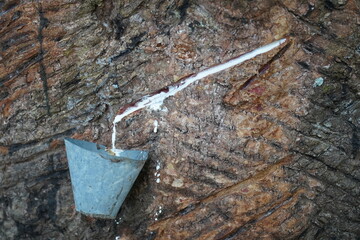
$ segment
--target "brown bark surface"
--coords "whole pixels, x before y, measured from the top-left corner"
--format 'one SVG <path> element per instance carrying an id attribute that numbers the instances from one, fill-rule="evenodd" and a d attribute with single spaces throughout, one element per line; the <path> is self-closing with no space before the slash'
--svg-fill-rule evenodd
<path id="1" fill-rule="evenodd" d="M 360 235 L 360 80 L 360 0 L 247 0 L 243 1 L 189 0 L 128 0 L 55 0 L 50 1 L 0 0 L 0 239 L 114 239 L 119 236 L 123 239 L 358 239 Z M 284 37 L 288 37 L 287 44 L 235 67 L 202 80 L 165 101 L 162 112 L 143 110 L 133 114 L 118 124 L 117 140 L 119 148 L 149 149 L 150 156 L 115 221 L 89 218 L 75 212 L 63 137 L 72 137 L 110 146 L 112 122 L 119 108 L 147 94 L 174 82 L 182 77 L 227 60 Z M 159 121 L 158 131 L 154 132 L 154 121 Z"/>

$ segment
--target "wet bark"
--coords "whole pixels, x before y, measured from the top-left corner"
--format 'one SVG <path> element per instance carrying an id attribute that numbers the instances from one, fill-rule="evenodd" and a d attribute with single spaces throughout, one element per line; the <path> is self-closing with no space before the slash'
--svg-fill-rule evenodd
<path id="1" fill-rule="evenodd" d="M 360 71 L 360 1 L 323 0 L 241 1 L 184 0 L 168 1 L 66 0 L 46 1 L 0 0 L 0 239 L 114 239 L 118 236 L 124 239 L 358 239 L 360 235 L 360 128 Z M 90 218 L 75 212 L 63 137 L 72 137 L 110 146 L 112 122 L 117 112 L 122 106 L 172 83 L 185 76 L 284 37 L 289 38 L 285 45 L 236 67 L 206 78 L 166 100 L 162 111 L 141 111 L 134 113 L 118 124 L 117 147 L 129 149 L 148 149 L 151 155 L 115 221 Z M 154 121 L 159 123 L 158 132 L 154 131 Z"/>

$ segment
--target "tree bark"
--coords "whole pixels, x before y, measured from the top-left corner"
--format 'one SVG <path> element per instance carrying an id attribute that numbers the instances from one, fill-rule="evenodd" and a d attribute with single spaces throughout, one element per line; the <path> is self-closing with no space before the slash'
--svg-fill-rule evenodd
<path id="1" fill-rule="evenodd" d="M 60 0 L 50 1 L 0 0 L 0 170 L 0 239 L 7 239 L 171 239 L 357 239 L 360 235 L 360 127 L 360 25 L 360 0 L 281 0 L 225 1 L 203 0 L 137 0 L 131 1 L 109 0 Z M 118 124 L 117 147 L 127 149 L 148 149 L 150 156 L 115 220 L 104 220 L 87 217 L 75 211 L 63 137 L 72 137 L 111 146 L 112 121 L 122 106 L 174 82 L 182 77 L 227 60 L 284 37 L 288 40 L 284 45 L 233 68 L 203 79 L 165 101 L 161 111 L 142 110 L 132 114 Z M 154 132 L 154 121 L 160 124 Z"/>

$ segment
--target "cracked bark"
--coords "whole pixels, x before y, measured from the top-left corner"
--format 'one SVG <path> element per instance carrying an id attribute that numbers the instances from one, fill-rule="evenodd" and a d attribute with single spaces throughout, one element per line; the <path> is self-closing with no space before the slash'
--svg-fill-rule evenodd
<path id="1" fill-rule="evenodd" d="M 356 239 L 360 236 L 359 215 L 360 173 L 359 134 L 360 105 L 359 96 L 359 0 L 342 1 L 215 1 L 209 0 L 97 1 L 32 1 L 12 0 L 0 2 L 0 163 L 0 239 L 114 239 L 117 235 L 124 239 Z M 169 86 L 183 77 L 284 37 L 288 37 L 288 44 L 281 49 L 275 49 L 241 65 L 202 80 L 165 101 L 166 112 L 139 111 L 129 116 L 118 125 L 117 142 L 122 148 L 141 148 L 150 150 L 150 157 L 115 221 L 92 219 L 75 212 L 63 141 L 63 137 L 72 137 L 110 146 L 111 124 L 117 112 L 123 107 L 144 95 Z M 315 87 L 314 80 L 321 76 L 325 83 Z M 157 133 L 153 132 L 155 119 L 159 124 Z"/>

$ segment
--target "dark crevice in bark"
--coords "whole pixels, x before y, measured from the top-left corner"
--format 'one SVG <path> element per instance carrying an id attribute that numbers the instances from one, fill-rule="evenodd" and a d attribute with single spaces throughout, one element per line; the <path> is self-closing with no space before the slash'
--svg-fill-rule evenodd
<path id="1" fill-rule="evenodd" d="M 81 73 L 77 73 L 75 77 L 70 80 L 60 84 L 62 85 L 60 86 L 63 92 L 67 90 L 75 88 L 79 88 L 80 86 L 77 84 L 81 81 L 80 74 Z"/>
<path id="2" fill-rule="evenodd" d="M 29 67 L 41 61 L 43 56 L 39 54 L 36 55 L 31 57 L 30 57 L 28 61 L 17 67 L 16 66 L 16 70 L 7 75 L 2 78 L 0 78 L 0 87 L 2 87 L 3 86 L 5 82 L 9 81 L 17 77 L 25 70 Z"/>
<path id="3" fill-rule="evenodd" d="M 346 42 L 344 42 L 340 39 L 338 37 L 335 33 L 332 32 L 323 24 L 317 22 L 313 22 L 308 19 L 307 20 L 307 15 L 303 16 L 300 15 L 285 6 L 284 4 L 280 3 L 281 6 L 292 15 L 297 19 L 304 23 L 308 26 L 315 32 L 319 35 L 329 40 L 338 44 L 351 50 L 354 50 L 349 46 L 348 46 Z"/>
<path id="4" fill-rule="evenodd" d="M 300 15 L 296 13 L 288 8 L 283 4 L 280 4 L 282 7 L 297 19 L 301 20 L 304 23 L 309 26 L 316 32 L 320 35 L 325 36 L 330 39 L 332 40 L 336 39 L 337 36 L 335 34 L 331 33 L 329 33 L 329 31 L 326 27 L 321 24 L 317 23 L 314 23 L 308 20 L 307 18 Z"/>
<path id="5" fill-rule="evenodd" d="M 179 25 L 185 20 L 187 12 L 187 10 L 190 6 L 191 5 L 190 0 L 183 0 L 183 2 L 179 7 L 178 9 L 180 14 L 180 20 Z"/>
<path id="6" fill-rule="evenodd" d="M 69 136 L 75 132 L 76 128 L 72 128 L 53 135 L 51 137 L 33 140 L 25 143 L 18 143 L 12 144 L 6 147 L 9 147 L 9 154 L 10 156 L 21 149 L 33 146 L 39 143 L 46 141 L 51 141 L 51 140 L 64 137 Z"/>
<path id="7" fill-rule="evenodd" d="M 18 6 L 20 1 L 18 0 L 15 0 L 11 1 L 7 1 L 5 2 L 1 1 L 0 3 L 1 13 L 0 11 L 0 16 L 5 13 L 11 10 L 17 6 Z"/>
<path id="8" fill-rule="evenodd" d="M 40 78 L 43 84 L 44 97 L 45 99 L 46 109 L 48 116 L 51 116 L 50 108 L 49 95 L 48 91 L 49 91 L 48 87 L 46 70 L 44 62 L 44 57 L 45 53 L 43 47 L 43 29 L 47 27 L 48 23 L 48 19 L 44 17 L 44 13 L 43 11 L 41 2 L 39 1 L 38 11 L 39 17 L 38 39 L 40 45 L 39 52 L 40 62 L 39 60 L 40 70 Z"/>
<path id="9" fill-rule="evenodd" d="M 143 32 L 138 35 L 131 38 L 131 42 L 128 45 L 126 49 L 122 51 L 118 54 L 115 56 L 111 57 L 110 62 L 116 61 L 120 58 L 124 56 L 125 56 L 133 51 L 136 47 L 140 45 L 140 43 L 144 40 L 142 39 L 147 33 L 148 32 Z"/>
<path id="10" fill-rule="evenodd" d="M 307 70 L 311 70 L 311 68 L 309 64 L 305 62 L 301 61 L 298 61 L 297 64 L 301 66 L 303 69 Z"/>
<path id="11" fill-rule="evenodd" d="M 220 239 L 227 240 L 233 240 L 238 238 L 239 234 L 240 234 L 248 230 L 255 224 L 265 218 L 269 216 L 273 213 L 278 209 L 290 202 L 293 198 L 293 195 L 292 195 L 281 202 L 265 212 L 259 216 L 259 217 L 249 221 L 244 224 L 238 228 L 227 234 L 228 235 L 223 237 Z"/>
<path id="12" fill-rule="evenodd" d="M 1 47 L 3 52 L 10 48 L 11 46 L 16 45 L 20 45 L 20 44 L 25 42 L 29 40 L 29 35 L 30 37 L 31 32 L 25 32 L 12 36 L 8 39 L 7 39 L 1 43 Z"/>
<path id="13" fill-rule="evenodd" d="M 32 239 L 40 237 L 43 234 L 40 232 L 35 230 L 37 225 L 41 224 L 41 222 L 47 220 L 51 223 L 47 226 L 55 229 L 60 232 L 65 232 L 65 228 L 61 227 L 56 223 L 57 217 L 56 213 L 57 205 L 57 193 L 60 189 L 61 183 L 58 179 L 64 179 L 69 172 L 66 170 L 62 170 L 60 171 L 52 172 L 46 175 L 40 177 L 33 181 L 37 183 L 44 181 L 52 187 L 49 190 L 46 185 L 39 186 L 35 185 L 27 187 L 27 190 L 30 194 L 30 200 L 27 205 L 28 210 L 27 211 L 31 212 L 35 212 L 36 216 L 24 222 L 16 222 L 18 232 L 15 238 L 18 239 Z"/>
<path id="14" fill-rule="evenodd" d="M 352 154 L 354 157 L 358 157 L 357 156 L 360 150 L 360 141 L 359 134 L 360 136 L 359 129 L 354 126 L 353 127 L 353 131 L 351 139 L 352 147 Z"/>
<path id="15" fill-rule="evenodd" d="M 318 157 L 313 156 L 309 154 L 303 153 L 299 151 L 295 150 L 292 151 L 296 154 L 299 154 L 306 157 L 319 162 L 325 165 L 328 169 L 329 170 L 340 173 L 346 177 L 352 180 L 353 181 L 360 183 L 360 179 L 340 169 L 335 166 L 332 166 L 327 163 L 323 160 Z"/>
<path id="16" fill-rule="evenodd" d="M 119 15 L 117 15 L 112 21 L 112 23 L 114 27 L 115 38 L 116 40 L 120 40 L 125 31 L 127 26 L 124 22 L 122 17 Z"/>

